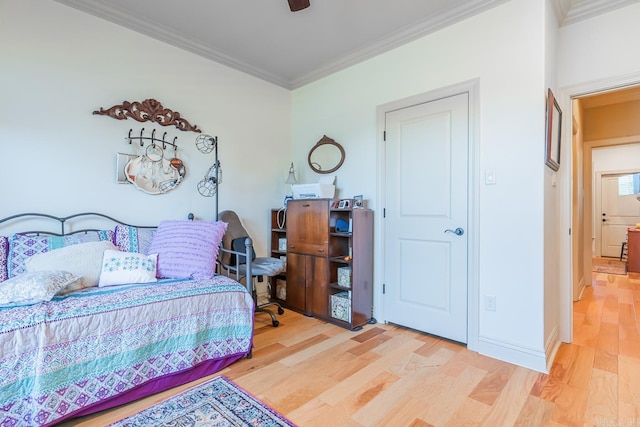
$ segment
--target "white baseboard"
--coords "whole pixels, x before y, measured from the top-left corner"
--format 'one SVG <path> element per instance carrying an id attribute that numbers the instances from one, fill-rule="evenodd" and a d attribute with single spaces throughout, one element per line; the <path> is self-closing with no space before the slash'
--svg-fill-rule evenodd
<path id="1" fill-rule="evenodd" d="M 549 373 L 557 353 L 561 344 L 559 337 L 559 328 L 555 327 L 549 336 L 545 345 L 545 351 L 546 357 L 547 369 L 545 373 Z"/>
<path id="2" fill-rule="evenodd" d="M 548 373 L 547 359 L 548 359 L 545 349 L 536 349 L 523 347 L 518 345 L 481 336 L 479 339 L 479 348 L 478 352 L 483 355 L 517 365 L 543 373 Z"/>
<path id="3" fill-rule="evenodd" d="M 584 291 L 586 287 L 584 277 L 582 277 L 578 285 L 578 288 L 577 297 L 574 297 L 574 302 L 577 301 L 579 301 L 582 297 Z"/>

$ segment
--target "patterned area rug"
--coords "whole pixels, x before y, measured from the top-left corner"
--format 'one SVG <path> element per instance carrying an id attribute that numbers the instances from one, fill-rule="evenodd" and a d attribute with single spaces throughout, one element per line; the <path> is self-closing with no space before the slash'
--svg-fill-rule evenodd
<path id="1" fill-rule="evenodd" d="M 604 258 L 594 257 L 592 260 L 592 271 L 597 273 L 601 273 L 623 275 L 627 274 L 627 266 L 625 261 L 621 261 L 617 259 L 613 258 Z"/>
<path id="2" fill-rule="evenodd" d="M 219 376 L 140 412 L 111 425 L 116 427 L 133 426 L 137 427 L 164 426 L 213 426 L 217 427 L 236 426 L 295 426 L 295 425 L 225 377 Z"/>

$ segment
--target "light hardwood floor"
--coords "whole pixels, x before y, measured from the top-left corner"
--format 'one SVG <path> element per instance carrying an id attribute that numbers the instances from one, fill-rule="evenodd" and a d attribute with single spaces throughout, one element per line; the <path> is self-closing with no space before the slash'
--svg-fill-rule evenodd
<path id="1" fill-rule="evenodd" d="M 582 300 L 574 304 L 574 343 L 562 345 L 549 375 L 542 374 L 470 352 L 462 345 L 392 325 L 367 325 L 362 331 L 353 332 L 288 311 L 281 317 L 281 327 L 273 328 L 267 315 L 257 314 L 254 358 L 240 361 L 219 373 L 226 376 L 300 426 L 597 426 L 640 427 L 640 340 L 638 310 L 640 306 L 640 278 L 593 273 L 593 286 L 587 288 Z M 207 379 L 205 379 L 111 410 L 64 424 L 90 427 L 106 425 L 154 404 Z"/>

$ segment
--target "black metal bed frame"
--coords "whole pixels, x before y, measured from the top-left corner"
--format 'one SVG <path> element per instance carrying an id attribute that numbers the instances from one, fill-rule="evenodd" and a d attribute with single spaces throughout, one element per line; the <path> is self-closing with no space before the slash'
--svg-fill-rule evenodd
<path id="1" fill-rule="evenodd" d="M 0 224 L 8 223 L 13 220 L 43 218 L 55 221 L 60 223 L 60 233 L 48 231 L 20 231 L 21 234 L 39 235 L 62 236 L 84 233 L 92 231 L 99 231 L 99 229 L 93 229 L 85 228 L 73 231 L 69 231 L 66 227 L 67 221 L 80 218 L 89 217 L 96 217 L 108 220 L 114 223 L 129 226 L 134 226 L 140 228 L 147 228 L 152 229 L 157 227 L 153 226 L 141 226 L 129 224 L 104 214 L 92 212 L 84 212 L 63 217 L 60 217 L 48 214 L 38 213 L 23 213 L 14 215 L 0 219 Z"/>
<path id="2" fill-rule="evenodd" d="M 88 218 L 93 217 L 100 219 L 107 220 L 120 225 L 149 229 L 154 229 L 158 226 L 141 226 L 127 223 L 112 217 L 108 215 L 94 212 L 84 212 L 63 217 L 59 217 L 54 215 L 39 213 L 24 213 L 13 215 L 0 219 L 0 228 L 13 221 L 24 219 L 42 219 L 51 220 L 60 224 L 60 232 L 31 230 L 33 231 L 20 231 L 20 234 L 33 235 L 58 236 L 65 236 L 90 232 L 99 231 L 101 229 L 93 228 L 86 228 L 70 231 L 67 225 L 71 220 Z M 235 265 L 221 264 L 220 255 L 216 261 L 217 266 L 222 268 L 216 268 L 218 274 L 225 274 L 239 282 L 245 277 L 251 277 L 251 263 L 253 251 L 253 246 L 251 238 L 247 238 L 245 242 L 245 253 L 226 249 L 220 244 L 219 251 L 220 254 L 224 253 L 233 254 L 236 261 Z M 242 265 L 245 274 L 241 274 L 240 263 L 237 261 L 242 258 L 246 259 L 246 264 Z M 189 221 L 194 219 L 193 214 L 188 215 Z"/>

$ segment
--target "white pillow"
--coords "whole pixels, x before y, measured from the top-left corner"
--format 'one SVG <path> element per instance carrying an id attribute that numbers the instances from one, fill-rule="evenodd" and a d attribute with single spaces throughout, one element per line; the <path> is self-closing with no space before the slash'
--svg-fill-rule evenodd
<path id="1" fill-rule="evenodd" d="M 0 283 L 0 305 L 24 305 L 33 304 L 44 301 L 50 301 L 56 293 L 78 281 L 80 278 L 67 271 L 39 271 L 35 272 L 26 272 Z"/>
<path id="2" fill-rule="evenodd" d="M 132 252 L 124 252 L 117 250 L 106 250 L 103 255 L 102 270 L 99 279 L 98 286 L 102 287 L 106 286 L 135 283 L 145 283 L 156 282 L 157 260 L 157 254 L 146 255 Z"/>
<path id="3" fill-rule="evenodd" d="M 117 250 L 117 247 L 112 243 L 108 241 L 99 241 L 78 244 L 64 247 L 40 254 L 33 255 L 25 260 L 26 272 L 61 270 L 68 271 L 81 278 L 81 280 L 63 290 L 62 294 L 89 287 L 93 287 L 97 286 L 102 266 L 103 255 L 106 250 Z"/>

